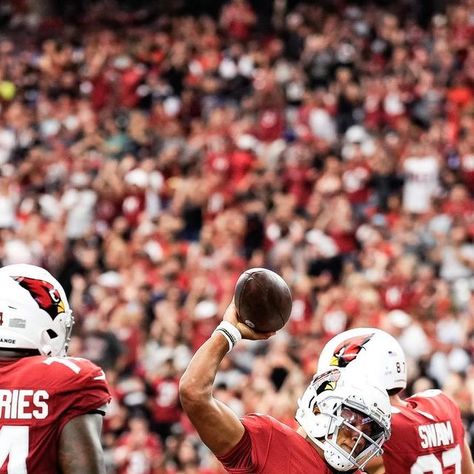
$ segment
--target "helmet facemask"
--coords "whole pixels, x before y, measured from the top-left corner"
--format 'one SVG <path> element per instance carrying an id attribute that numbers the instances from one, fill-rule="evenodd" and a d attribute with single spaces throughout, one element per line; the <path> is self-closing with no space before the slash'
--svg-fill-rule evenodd
<path id="1" fill-rule="evenodd" d="M 385 436 L 383 428 L 375 421 L 370 417 L 347 406 L 341 404 L 333 414 L 327 414 L 331 419 L 328 432 L 324 438 L 324 454 L 327 461 L 336 469 L 342 471 L 357 468 L 362 470 L 367 463 L 375 456 L 380 456 L 383 452 L 381 447 L 385 440 Z"/>
<path id="2" fill-rule="evenodd" d="M 298 409 L 296 415 L 296 419 L 311 440 L 323 450 L 325 459 L 331 467 L 342 472 L 355 469 L 361 469 L 375 456 L 382 454 L 381 446 L 390 435 L 390 405 L 388 397 L 385 391 L 364 381 L 356 383 L 348 380 L 348 373 L 343 376 L 341 369 L 332 370 L 314 378 L 312 382 L 298 402 Z"/>

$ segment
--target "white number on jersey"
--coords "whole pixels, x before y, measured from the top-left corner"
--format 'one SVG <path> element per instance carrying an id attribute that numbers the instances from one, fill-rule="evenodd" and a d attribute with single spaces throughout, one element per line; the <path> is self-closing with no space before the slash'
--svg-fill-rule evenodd
<path id="1" fill-rule="evenodd" d="M 411 466 L 410 474 L 423 474 L 427 473 L 438 474 L 443 474 L 448 467 L 454 466 L 455 474 L 461 474 L 461 462 L 462 458 L 460 446 L 456 445 L 455 447 L 442 452 L 442 462 L 437 458 L 435 454 L 430 454 L 419 456 L 416 462 Z"/>
<path id="2" fill-rule="evenodd" d="M 57 357 L 49 357 L 42 362 L 48 365 L 50 365 L 54 363 L 59 363 L 67 367 L 71 370 L 76 374 L 80 373 L 81 368 L 74 362 L 74 358 L 70 357 L 69 358 Z"/>
<path id="3" fill-rule="evenodd" d="M 29 426 L 3 426 L 0 430 L 0 469 L 8 458 L 7 471 L 8 474 L 27 474 L 26 463 L 26 459 L 28 455 L 29 447 Z"/>

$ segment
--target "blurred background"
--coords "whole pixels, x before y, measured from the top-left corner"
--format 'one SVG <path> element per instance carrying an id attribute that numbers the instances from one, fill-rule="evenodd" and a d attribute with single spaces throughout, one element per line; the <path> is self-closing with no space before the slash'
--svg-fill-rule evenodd
<path id="1" fill-rule="evenodd" d="M 405 396 L 430 387 L 441 387 L 460 404 L 470 442 L 474 442 L 474 1 L 256 1 L 115 1 L 3 0 L 0 4 L 0 261 L 2 265 L 24 262 L 46 266 L 65 285 L 77 323 L 69 354 L 89 358 L 106 370 L 113 394 L 103 436 L 109 474 L 215 474 L 223 471 L 198 438 L 179 406 L 177 383 L 192 354 L 213 331 L 230 299 L 239 274 L 248 267 L 265 266 L 281 274 L 291 287 L 294 301 L 292 316 L 286 328 L 268 342 L 241 343 L 223 363 L 216 384 L 216 395 L 239 414 L 264 411 L 293 426 L 296 402 L 314 373 L 321 346 L 332 336 L 350 327 L 377 326 L 397 336 L 409 360 L 409 385 Z"/>

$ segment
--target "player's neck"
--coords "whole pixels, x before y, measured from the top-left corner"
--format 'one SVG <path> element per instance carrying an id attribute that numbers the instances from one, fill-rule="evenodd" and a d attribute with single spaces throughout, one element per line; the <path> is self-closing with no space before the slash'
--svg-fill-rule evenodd
<path id="1" fill-rule="evenodd" d="M 12 361 L 17 360 L 23 357 L 25 357 L 25 354 L 19 352 L 13 351 L 1 351 L 0 349 L 0 362 L 3 361 Z"/>
<path id="2" fill-rule="evenodd" d="M 398 395 L 394 395 L 390 396 L 390 402 L 392 406 L 407 407 L 409 404 L 405 401 Z"/>
<path id="3" fill-rule="evenodd" d="M 298 434 L 302 436 L 307 442 L 311 444 L 311 446 L 315 448 L 318 453 L 322 458 L 324 461 L 324 453 L 322 449 L 311 440 L 311 439 L 301 427 L 297 427 L 299 428 L 296 430 Z"/>

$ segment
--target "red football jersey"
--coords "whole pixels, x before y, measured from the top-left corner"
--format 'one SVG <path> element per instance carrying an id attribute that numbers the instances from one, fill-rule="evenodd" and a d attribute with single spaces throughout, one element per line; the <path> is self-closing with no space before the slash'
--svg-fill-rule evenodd
<path id="1" fill-rule="evenodd" d="M 229 453 L 224 456 L 220 456 L 219 459 L 229 473 L 248 474 L 306 474 L 310 473 L 319 474 L 331 474 L 332 472 L 313 446 L 305 439 L 295 431 L 272 417 L 264 415 L 253 414 L 244 417 L 242 421 L 246 429 L 246 433 L 236 447 Z"/>
<path id="2" fill-rule="evenodd" d="M 453 401 L 439 390 L 428 390 L 405 399 L 409 403 L 409 407 L 392 407 L 392 437 L 383 445 L 384 453 L 383 457 L 385 468 L 387 474 L 456 474 L 461 472 L 461 456 L 464 439 L 464 430 L 459 409 Z"/>
<path id="3" fill-rule="evenodd" d="M 91 362 L 80 358 L 35 356 L 22 358 L 16 361 L 0 362 L 0 474 L 5 474 L 13 472 L 20 474 L 52 474 L 57 472 L 57 457 L 59 437 L 64 426 L 73 418 L 104 406 L 111 399 L 103 371 Z"/>

